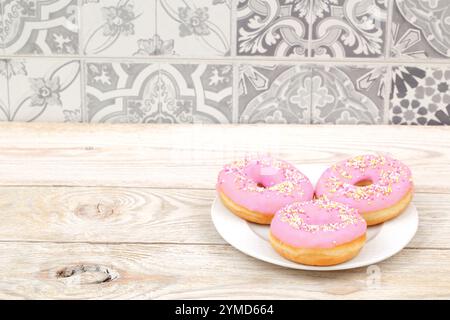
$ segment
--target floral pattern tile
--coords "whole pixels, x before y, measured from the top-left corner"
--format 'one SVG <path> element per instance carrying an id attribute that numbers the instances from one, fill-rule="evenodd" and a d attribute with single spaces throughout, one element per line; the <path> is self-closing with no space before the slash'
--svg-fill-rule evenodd
<path id="1" fill-rule="evenodd" d="M 158 103 L 158 93 L 157 93 L 159 73 L 159 64 L 143 63 L 98 62 L 87 62 L 85 79 L 86 87 L 86 112 L 88 122 L 128 123 L 128 113 L 132 115 L 138 100 L 149 109 L 155 108 Z"/>
<path id="2" fill-rule="evenodd" d="M 376 67 L 342 66 L 337 67 L 329 66 L 316 66 L 313 70 L 313 74 L 311 80 L 311 93 L 312 123 L 319 124 L 325 123 L 342 124 L 381 124 L 384 120 L 384 99 L 386 94 L 385 75 L 387 71 L 385 67 Z"/>
<path id="3" fill-rule="evenodd" d="M 230 54 L 231 7 L 232 5 L 232 0 L 157 0 L 157 36 L 160 43 L 158 53 L 162 55 L 205 56 L 226 56 Z"/>
<path id="4" fill-rule="evenodd" d="M 295 66 L 287 65 L 272 65 L 239 65 L 239 123 L 295 123 L 306 124 L 310 123 L 311 82 L 312 68 L 308 66 L 299 65 Z"/>
<path id="5" fill-rule="evenodd" d="M 25 59 L 16 58 L 11 60 L 7 60 L 7 71 L 9 94 L 9 105 L 8 109 L 3 111 L 2 119 L 9 121 L 38 122 L 82 122 L 81 97 L 80 69 L 80 62 L 76 60 L 72 60 L 27 58 Z"/>
<path id="6" fill-rule="evenodd" d="M 394 66 L 392 73 L 392 85 L 390 105 L 390 123 L 394 124 L 413 125 L 450 125 L 450 68 L 427 68 L 412 66 Z"/>
<path id="7" fill-rule="evenodd" d="M 82 9 L 82 22 L 83 54 L 91 56 L 122 56 L 126 57 L 141 56 L 151 56 L 157 54 L 167 46 L 156 34 L 156 0 L 83 0 Z"/>
<path id="8" fill-rule="evenodd" d="M 0 121 L 32 121 L 138 123 L 220 123 L 375 124 L 450 125 L 450 67 L 446 65 L 415 64 L 381 65 L 365 61 L 357 64 L 358 58 L 389 59 L 450 59 L 450 5 L 448 0 L 131 0 L 0 0 L 0 63 Z M 300 60 L 308 58 L 354 58 L 355 62 L 333 65 L 329 61 L 320 65 L 302 64 Z M 263 62 L 243 63 L 247 56 L 265 58 Z M 231 61 L 211 63 L 213 57 Z M 292 62 L 278 61 L 283 57 L 293 58 Z M 388 17 L 393 18 L 389 23 L 391 34 L 387 35 Z M 231 56 L 237 56 L 242 61 L 233 63 Z M 84 56 L 81 62 L 71 56 Z M 165 61 L 154 57 L 166 57 Z"/>
<path id="9" fill-rule="evenodd" d="M 78 0 L 1 0 L 0 31 L 0 44 L 6 54 L 60 55 L 75 54 L 79 53 L 79 13 Z"/>
<path id="10" fill-rule="evenodd" d="M 158 64 L 136 63 L 105 63 L 89 62 L 86 67 L 87 71 L 87 105 L 88 121 L 95 122 L 157 123 L 230 123 L 232 119 L 232 65 L 186 64 Z"/>
<path id="11" fill-rule="evenodd" d="M 390 54 L 391 58 L 439 58 L 441 59 L 450 58 L 450 4 L 448 0 L 396 0 L 393 7 L 392 30 L 392 36 L 393 42 Z"/>
<path id="12" fill-rule="evenodd" d="M 157 112 L 158 117 L 151 122 L 166 122 L 189 123 L 231 123 L 233 111 L 232 87 L 233 69 L 231 65 L 191 64 L 161 64 L 160 69 L 160 98 Z M 168 115 L 168 118 L 163 117 L 164 113 Z"/>
<path id="13" fill-rule="evenodd" d="M 311 49 L 311 55 L 315 57 L 340 57 L 374 58 L 384 56 L 386 40 L 387 1 L 381 0 L 371 0 L 367 1 L 355 0 L 313 0 L 311 15 L 311 26 L 312 30 Z"/>
<path id="14" fill-rule="evenodd" d="M 307 55 L 308 45 L 310 6 L 311 0 L 262 0 L 258 1 L 250 0 L 239 0 L 237 8 L 237 54 L 241 56 L 275 56 L 282 57 L 293 56 L 302 57 Z"/>

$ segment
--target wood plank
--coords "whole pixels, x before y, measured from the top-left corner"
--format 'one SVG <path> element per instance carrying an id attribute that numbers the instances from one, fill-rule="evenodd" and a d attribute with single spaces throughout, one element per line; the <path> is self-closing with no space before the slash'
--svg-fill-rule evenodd
<path id="1" fill-rule="evenodd" d="M 213 190 L 177 190 L 163 189 L 94 187 L 0 187 L 0 239 L 6 241 L 46 241 L 69 242 L 138 242 L 161 243 L 169 242 L 182 243 L 224 243 L 213 227 L 210 217 L 210 208 L 215 194 Z"/>
<path id="2" fill-rule="evenodd" d="M 118 243 L 122 242 L 224 244 L 222 239 L 215 230 L 210 218 L 210 207 L 215 195 L 215 190 L 124 188 L 97 187 L 0 187 L 0 240 L 7 241 L 99 242 Z M 450 248 L 450 194 L 436 194 L 418 193 L 413 200 L 420 213 L 420 224 L 418 233 L 409 246 L 413 248 Z"/>
<path id="3" fill-rule="evenodd" d="M 129 244 L 113 245 L 30 243 L 0 243 L 0 299 L 15 298 L 102 298 L 113 299 L 220 298 L 229 299 L 306 298 L 310 299 L 335 298 L 343 299 L 368 298 L 380 299 L 395 298 L 450 298 L 450 250 L 417 250 L 409 249 L 374 267 L 335 272 L 313 272 L 285 269 L 250 258 L 225 245 L 133 245 Z"/>
<path id="4" fill-rule="evenodd" d="M 417 207 L 419 214 L 419 227 L 416 235 L 407 247 L 414 248 L 450 248 L 450 194 L 421 194 L 419 193 L 414 196 L 413 202 Z"/>
<path id="5" fill-rule="evenodd" d="M 213 188 L 218 170 L 225 163 L 249 153 L 268 152 L 297 164 L 329 164 L 352 155 L 370 152 L 389 153 L 406 162 L 413 169 L 417 190 L 425 192 L 450 192 L 450 127 L 386 126 L 314 126 L 197 125 L 134 125 L 34 124 L 0 123 L 0 184 L 5 185 L 69 185 L 92 186 L 127 186 L 173 188 Z"/>

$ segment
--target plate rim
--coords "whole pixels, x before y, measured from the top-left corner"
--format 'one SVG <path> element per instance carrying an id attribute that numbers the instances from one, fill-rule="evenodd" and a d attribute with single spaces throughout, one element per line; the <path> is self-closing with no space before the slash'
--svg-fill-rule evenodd
<path id="1" fill-rule="evenodd" d="M 217 215 L 214 210 L 220 200 L 216 194 L 216 196 L 211 206 L 211 219 L 216 230 L 223 239 L 234 248 L 243 253 L 256 259 L 275 265 L 287 268 L 308 271 L 333 271 L 346 270 L 364 267 L 372 265 L 388 259 L 400 252 L 409 244 L 416 234 L 419 226 L 419 213 L 416 206 L 411 202 L 406 210 L 410 208 L 414 210 L 414 225 L 399 247 L 381 258 L 382 257 L 374 257 L 373 259 L 365 260 L 364 263 L 357 265 L 345 264 L 352 261 L 350 260 L 345 263 L 332 266 L 310 266 L 297 263 L 288 260 L 280 256 L 280 262 L 276 262 L 272 261 L 268 258 L 249 250 L 244 246 L 237 244 L 226 234 L 224 234 L 222 226 L 218 226 Z M 229 213 L 233 217 L 240 220 L 244 224 L 246 224 L 247 228 L 251 229 L 248 222 L 236 216 L 226 208 L 224 207 Z M 386 222 L 386 224 L 395 220 L 396 219 Z M 376 237 L 382 232 L 381 231 L 374 237 Z M 259 241 L 266 241 L 262 239 Z"/>

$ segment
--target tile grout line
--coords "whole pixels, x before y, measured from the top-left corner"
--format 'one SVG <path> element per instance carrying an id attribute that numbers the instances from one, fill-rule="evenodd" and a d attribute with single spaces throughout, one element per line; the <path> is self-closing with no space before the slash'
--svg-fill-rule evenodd
<path id="1" fill-rule="evenodd" d="M 88 122 L 88 112 L 86 94 L 87 79 L 86 68 L 86 60 L 80 60 L 80 85 L 81 87 L 80 91 L 81 97 L 81 122 L 86 123 Z M 78 12 L 79 16 L 78 17 L 79 24 L 78 28 L 79 32 L 78 36 L 79 42 L 79 46 L 78 51 L 80 56 L 84 55 L 83 54 L 84 41 L 83 24 L 83 16 L 82 12 L 83 6 L 83 0 L 78 0 L 78 7 L 79 11 Z"/>
<path id="2" fill-rule="evenodd" d="M 154 0 L 155 7 L 154 18 L 154 34 L 157 35 L 158 35 L 158 5 L 160 0 Z M 154 53 L 157 54 L 157 53 L 158 52 Z"/>
<path id="3" fill-rule="evenodd" d="M 309 64 L 352 65 L 415 65 L 420 64 L 430 66 L 446 66 L 450 67 L 450 60 L 438 59 L 399 59 L 359 58 L 335 58 L 331 59 L 307 58 L 300 59 L 296 58 L 275 57 L 267 58 L 247 56 L 232 57 L 226 58 L 221 57 L 217 58 L 204 58 L 188 56 L 184 57 L 178 56 L 159 56 L 143 57 L 134 56 L 124 57 L 101 56 L 73 55 L 50 55 L 0 54 L 0 59 L 28 59 L 43 60 L 47 59 L 62 60 L 84 60 L 95 61 L 118 62 L 124 61 L 131 62 L 158 62 L 179 63 L 196 64 L 200 63 L 223 64 L 236 63 L 259 64 L 278 64 L 282 65 L 297 64 Z"/>
<path id="4" fill-rule="evenodd" d="M 78 36 L 79 40 L 79 48 L 78 52 L 79 52 L 78 56 L 80 57 L 84 56 L 84 49 L 83 51 L 84 43 L 84 31 L 83 33 L 84 28 L 83 17 L 84 15 L 82 14 L 83 8 L 83 0 L 78 0 L 78 7 L 79 13 L 78 11 L 79 17 L 79 28 L 78 26 L 79 34 Z"/>
<path id="5" fill-rule="evenodd" d="M 239 90 L 239 77 L 240 79 L 239 71 L 239 67 L 240 65 L 236 63 L 232 63 L 233 73 L 233 79 L 232 84 L 233 82 L 232 91 L 232 123 L 236 123 L 236 125 L 239 121 L 239 95 L 240 97 Z"/>
<path id="6" fill-rule="evenodd" d="M 87 88 L 87 74 L 86 61 L 80 61 L 80 80 L 81 88 L 80 92 L 81 96 L 81 122 L 89 123 L 88 115 L 87 96 L 87 94 L 86 96 Z"/>
<path id="7" fill-rule="evenodd" d="M 393 6 L 394 0 L 393 0 L 388 3 L 387 8 L 387 17 L 385 35 L 385 47 L 384 58 L 385 60 L 389 60 L 390 56 L 392 39 L 392 31 L 393 11 Z"/>
<path id="8" fill-rule="evenodd" d="M 10 118 L 11 116 L 11 106 L 10 87 L 10 77 L 8 77 L 9 71 L 9 67 L 10 69 L 9 63 L 6 63 L 6 76 L 7 102 L 7 119 L 6 119 L 8 122 L 12 120 Z"/>
<path id="9" fill-rule="evenodd" d="M 390 118 L 390 96 L 392 88 L 391 89 L 392 83 L 392 65 L 386 65 L 386 73 L 384 77 L 385 84 L 384 89 L 384 107 L 383 124 L 389 124 Z M 389 11 L 387 12 L 386 33 L 385 40 L 386 38 L 385 55 L 385 59 L 388 60 L 391 55 L 391 51 L 393 40 L 393 36 L 392 32 L 394 12 L 394 4 L 395 0 L 393 0 L 388 3 L 387 10 Z"/>
<path id="10" fill-rule="evenodd" d="M 392 89 L 392 66 L 387 66 L 387 71 L 385 75 L 385 80 L 386 82 L 384 96 L 385 94 L 384 113 L 384 120 L 383 124 L 389 124 L 390 120 L 390 97 Z"/>
<path id="11" fill-rule="evenodd" d="M 307 56 L 312 58 L 312 38 L 313 34 L 312 29 L 313 31 L 312 20 L 312 16 L 314 8 L 314 0 L 310 2 L 309 18 L 309 22 L 307 18 L 308 28 L 308 46 L 307 51 L 308 49 Z"/>
<path id="12" fill-rule="evenodd" d="M 237 12 L 238 0 L 231 0 L 230 19 L 230 47 L 231 45 L 230 52 L 231 58 L 233 57 L 237 57 L 237 44 L 238 46 L 237 32 L 238 28 L 237 27 L 238 22 L 237 18 Z"/>
<path id="13" fill-rule="evenodd" d="M 313 83 L 312 78 L 313 80 L 315 70 L 315 66 L 311 66 L 310 75 L 311 77 L 310 86 L 308 89 L 310 94 L 309 113 L 309 124 L 313 124 L 314 123 L 313 118 L 313 91 L 312 93 L 313 87 Z"/>
<path id="14" fill-rule="evenodd" d="M 309 22 L 307 19 L 307 23 L 309 23 L 308 36 L 308 50 L 307 57 L 311 57 L 312 59 L 312 38 L 313 34 L 312 29 L 313 31 L 312 20 L 312 16 L 314 8 L 314 1 L 310 1 L 309 20 Z M 309 125 L 313 124 L 313 94 L 312 89 L 313 91 L 313 85 L 311 80 L 310 82 L 310 88 L 308 88 L 310 96 L 309 101 L 310 99 L 309 106 Z M 310 73 L 311 79 L 312 81 L 314 74 L 314 72 L 316 65 L 312 63 Z"/>
<path id="15" fill-rule="evenodd" d="M 232 61 L 232 115 L 231 123 L 238 123 L 239 117 L 239 63 Z M 237 34 L 237 12 L 238 0 L 231 0 L 231 8 L 230 17 L 231 21 L 230 36 L 230 51 L 231 57 L 237 56 L 237 47 L 238 43 Z"/>

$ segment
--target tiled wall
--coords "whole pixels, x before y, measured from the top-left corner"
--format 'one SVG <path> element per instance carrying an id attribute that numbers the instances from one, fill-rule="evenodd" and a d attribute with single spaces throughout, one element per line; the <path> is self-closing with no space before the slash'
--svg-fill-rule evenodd
<path id="1" fill-rule="evenodd" d="M 0 0 L 0 121 L 34 121 L 140 123 L 300 123 L 379 124 L 383 123 L 433 125 L 450 124 L 450 0 Z"/>

